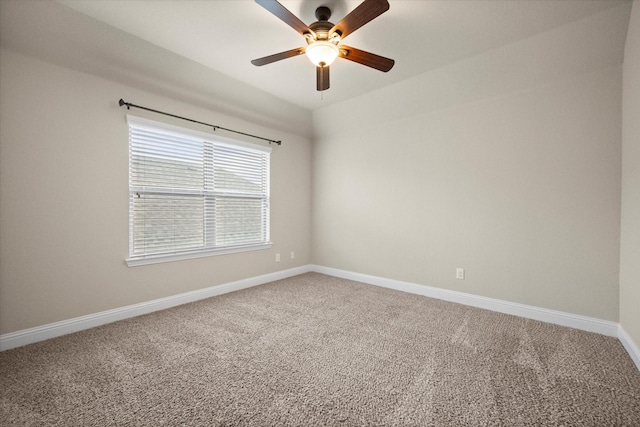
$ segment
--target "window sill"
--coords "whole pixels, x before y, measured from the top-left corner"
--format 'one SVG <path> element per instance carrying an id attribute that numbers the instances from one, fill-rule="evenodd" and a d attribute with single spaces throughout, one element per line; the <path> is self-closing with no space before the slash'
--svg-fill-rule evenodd
<path id="1" fill-rule="evenodd" d="M 144 265 L 162 263 L 191 259 L 228 254 L 243 252 L 270 249 L 273 243 L 266 243 L 264 244 L 259 244 L 236 247 L 215 249 L 202 250 L 165 254 L 136 257 L 131 257 L 125 260 L 128 267 L 132 267 Z"/>

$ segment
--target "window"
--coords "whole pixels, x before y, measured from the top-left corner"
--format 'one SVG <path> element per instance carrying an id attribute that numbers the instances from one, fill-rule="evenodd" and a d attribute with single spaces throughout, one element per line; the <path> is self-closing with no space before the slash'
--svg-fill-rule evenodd
<path id="1" fill-rule="evenodd" d="M 215 136 L 127 115 L 129 127 L 129 248 L 128 266 L 226 253 L 267 248 L 271 246 L 269 232 L 269 206 L 270 148 L 221 138 Z"/>

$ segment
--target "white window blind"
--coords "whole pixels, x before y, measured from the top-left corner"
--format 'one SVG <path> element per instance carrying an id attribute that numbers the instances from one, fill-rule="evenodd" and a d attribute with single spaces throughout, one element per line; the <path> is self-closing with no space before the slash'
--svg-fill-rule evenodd
<path id="1" fill-rule="evenodd" d="M 207 134 L 134 117 L 127 116 L 129 127 L 130 246 L 128 264 L 132 265 L 270 247 L 269 224 L 270 148 L 218 138 Z"/>

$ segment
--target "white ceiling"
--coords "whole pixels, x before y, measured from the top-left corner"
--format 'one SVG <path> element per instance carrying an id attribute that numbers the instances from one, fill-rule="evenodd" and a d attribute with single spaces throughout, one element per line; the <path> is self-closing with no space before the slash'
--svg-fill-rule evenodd
<path id="1" fill-rule="evenodd" d="M 331 68 L 331 88 L 321 94 L 315 90 L 315 68 L 303 55 L 261 67 L 254 67 L 249 60 L 305 45 L 303 38 L 284 23 L 251 0 L 210 1 L 58 0 L 61 4 L 162 48 L 309 110 L 313 110 L 355 97 L 498 47 L 512 43 L 629 2 L 624 0 L 389 0 L 390 10 L 350 35 L 346 41 L 351 46 L 395 59 L 396 65 L 389 73 L 383 73 L 349 61 L 338 59 Z M 284 0 L 280 2 L 307 24 L 315 21 L 314 12 L 319 5 L 329 6 L 333 12 L 331 22 L 337 22 L 361 2 L 350 0 Z"/>

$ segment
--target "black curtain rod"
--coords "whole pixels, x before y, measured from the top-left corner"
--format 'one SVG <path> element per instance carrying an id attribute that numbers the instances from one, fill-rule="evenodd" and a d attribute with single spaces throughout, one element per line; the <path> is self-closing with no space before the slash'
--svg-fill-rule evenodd
<path id="1" fill-rule="evenodd" d="M 128 110 L 133 107 L 176 118 L 187 121 L 203 125 L 210 127 L 212 127 L 214 131 L 218 129 L 254 138 L 266 141 L 270 144 L 274 143 L 280 146 L 282 142 L 278 140 L 274 140 L 250 134 L 206 123 L 191 119 L 168 113 L 133 104 L 126 102 L 122 99 L 119 100 L 119 106 L 126 106 Z"/>

